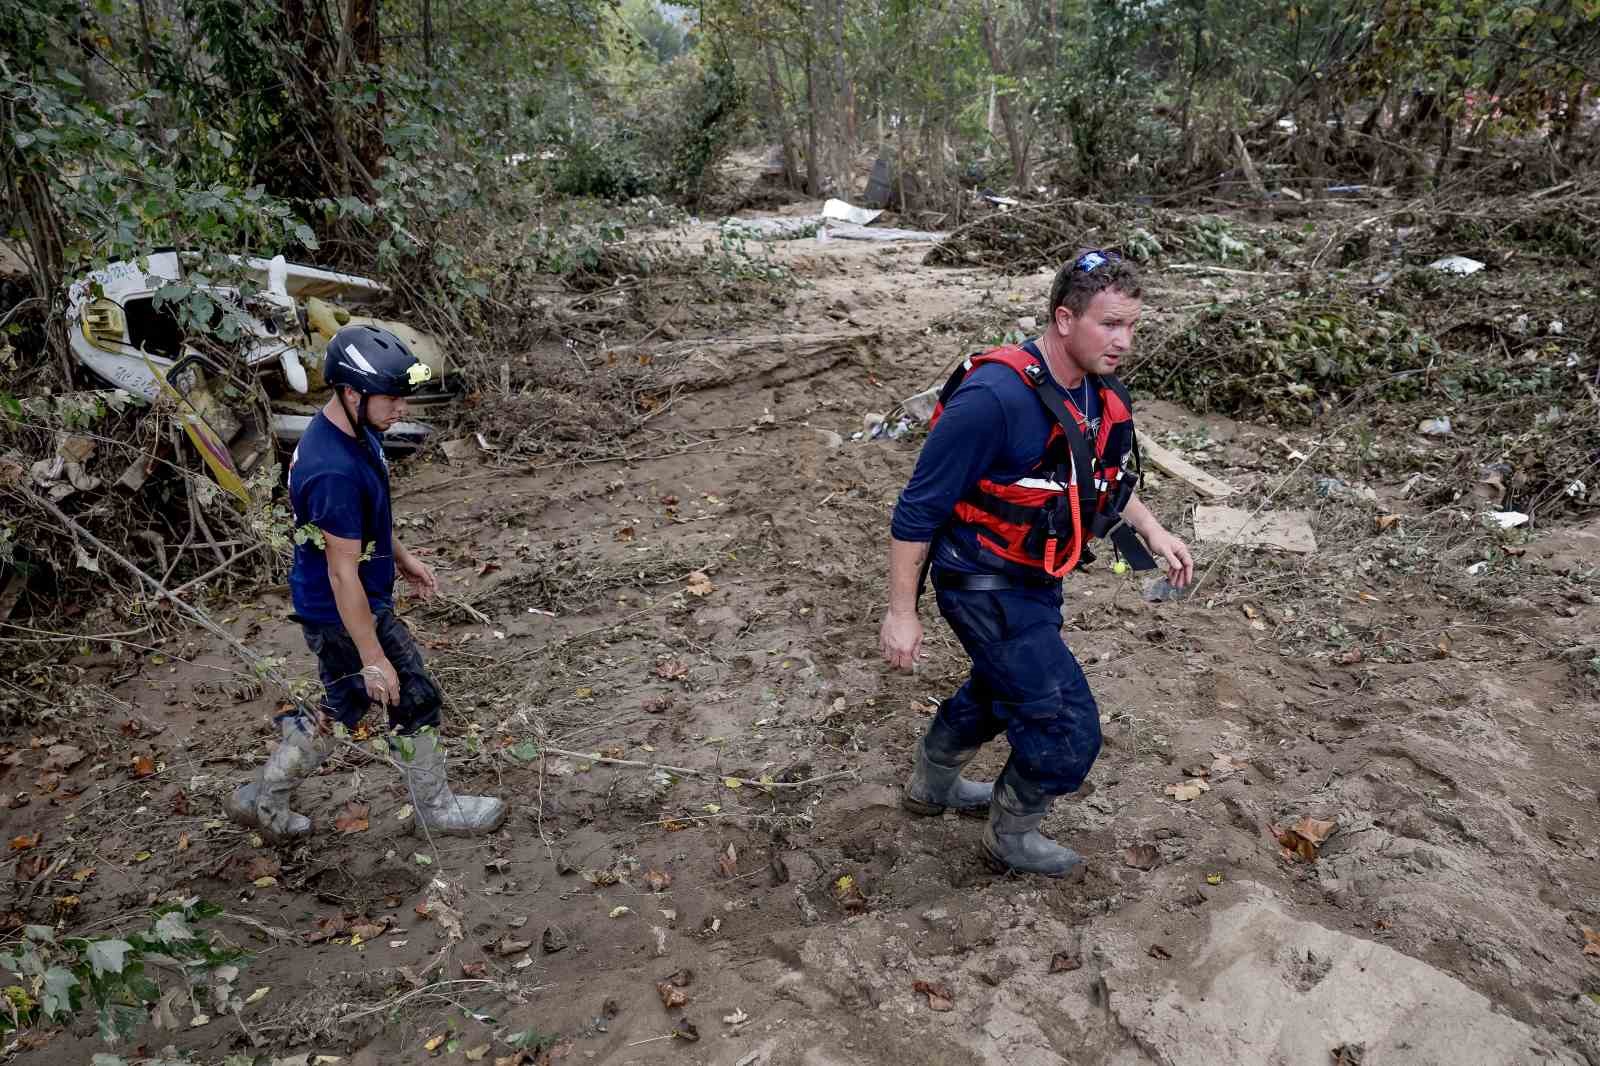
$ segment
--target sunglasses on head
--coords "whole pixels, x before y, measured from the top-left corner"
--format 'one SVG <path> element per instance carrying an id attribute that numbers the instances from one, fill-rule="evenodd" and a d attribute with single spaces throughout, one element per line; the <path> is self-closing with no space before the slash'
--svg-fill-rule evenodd
<path id="1" fill-rule="evenodd" d="M 1114 252 L 1099 250 L 1086 252 L 1076 259 L 1073 265 L 1073 270 L 1088 274 L 1108 264 L 1121 261 L 1121 256 Z"/>

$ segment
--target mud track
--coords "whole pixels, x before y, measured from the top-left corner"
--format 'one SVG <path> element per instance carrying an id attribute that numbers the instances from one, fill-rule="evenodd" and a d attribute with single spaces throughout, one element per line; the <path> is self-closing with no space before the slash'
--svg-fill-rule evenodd
<path id="1" fill-rule="evenodd" d="M 452 1063 L 509 1031 L 548 1034 L 554 1061 L 762 1064 L 1600 1063 L 1599 960 L 1584 955 L 1580 924 L 1600 925 L 1595 763 L 1600 714 L 1549 651 L 1596 622 L 1595 605 L 1558 615 L 1559 596 L 1469 615 L 1416 578 L 1313 574 L 1423 653 L 1404 663 L 1338 665 L 1279 642 L 1299 593 L 1254 597 L 1262 622 L 1219 586 L 1215 600 L 1153 605 L 1103 566 L 1068 583 L 1067 638 L 1092 677 L 1108 742 L 1086 793 L 1058 805 L 1046 828 L 1087 854 L 1093 871 L 1080 887 L 992 875 L 976 860 L 976 822 L 908 816 L 896 803 L 912 745 L 965 663 L 947 628 L 930 618 L 927 662 L 915 677 L 888 673 L 877 657 L 888 511 L 915 458 L 916 441 L 851 442 L 863 416 L 933 383 L 984 331 L 1039 311 L 1049 279 L 920 266 L 924 248 L 802 242 L 776 248 L 802 283 L 743 335 L 660 342 L 678 392 L 637 461 L 535 466 L 421 464 L 398 482 L 401 537 L 437 562 L 450 604 L 403 606 L 450 696 L 458 784 L 512 800 L 509 825 L 490 841 L 423 841 L 395 817 L 408 800 L 391 769 L 354 753 L 339 757 L 302 791 L 320 830 L 311 845 L 280 852 L 221 822 L 220 795 L 267 752 L 272 698 L 229 688 L 235 664 L 198 634 L 187 647 L 80 661 L 107 701 L 101 753 L 68 776 L 81 795 L 15 812 L 98 872 L 85 887 L 53 883 L 38 897 L 80 894 L 75 928 L 93 927 L 178 892 L 225 903 L 218 928 L 258 953 L 239 984 L 272 991 L 242 1016 L 148 1038 L 212 1063 L 236 1053 L 334 1053 L 350 1063 L 428 1062 L 425 1041 L 449 1033 L 437 1056 Z M 218 612 L 239 635 L 312 675 L 281 590 Z M 1316 863 L 1291 862 L 1268 830 L 1308 815 L 1339 821 Z M 1152 429 L 1207 429 L 1247 451 L 1276 431 L 1195 419 L 1167 403 L 1143 406 Z M 360 916 L 389 923 L 378 937 L 301 942 L 319 919 Z M 1191 497 L 1169 479 L 1148 494 L 1157 513 L 1186 535 Z M 26 1061 L 83 1064 L 98 1045 L 64 1032 Z M 1234 759 L 1192 803 L 1163 792 L 1221 754 Z M 153 779 L 127 782 L 127 719 L 163 769 Z M 665 1011 L 656 983 L 689 969 L 687 1007 Z M 331 824 L 349 801 L 370 806 L 370 829 L 341 835 Z M 462 939 L 415 909 L 433 899 L 463 914 Z M 680 775 L 543 751 L 538 746 L 707 772 Z M 1185 302 L 1179 279 L 1151 293 L 1153 311 Z M 918 980 L 946 986 L 947 1005 L 913 989 Z M 985 774 L 1004 763 L 1003 742 L 980 757 Z M 6 791 L 29 788 L 34 769 L 25 762 Z M 709 595 L 688 589 L 691 571 L 709 576 Z M 668 1036 L 688 1019 L 699 1042 Z"/>

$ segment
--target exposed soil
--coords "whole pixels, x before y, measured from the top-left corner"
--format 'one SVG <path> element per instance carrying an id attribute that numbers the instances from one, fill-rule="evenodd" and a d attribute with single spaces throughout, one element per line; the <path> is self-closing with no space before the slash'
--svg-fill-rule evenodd
<path id="1" fill-rule="evenodd" d="M 1472 539 L 1434 535 L 1401 470 L 1370 479 L 1377 501 L 1316 495 L 1310 465 L 1276 502 L 1308 508 L 1323 551 L 1306 559 L 1232 550 L 1193 600 L 1146 603 L 1139 578 L 1097 567 L 1067 582 L 1066 637 L 1094 683 L 1108 743 L 1084 793 L 1059 803 L 1046 825 L 1091 860 L 1083 885 L 993 876 L 976 858 L 978 822 L 912 816 L 897 806 L 913 743 L 966 668 L 958 645 L 927 604 L 929 658 L 916 676 L 889 673 L 877 655 L 889 513 L 921 439 L 852 440 L 872 413 L 941 379 L 957 357 L 1041 308 L 1050 277 L 922 265 L 928 246 L 806 240 L 772 246 L 796 279 L 714 335 L 691 313 L 638 349 L 669 365 L 674 395 L 622 462 L 419 461 L 397 475 L 399 535 L 438 566 L 447 602 L 402 605 L 448 695 L 457 787 L 505 796 L 514 806 L 505 829 L 489 840 L 423 840 L 395 818 L 408 799 L 390 767 L 350 751 L 303 788 L 299 804 L 319 825 L 309 845 L 276 851 L 222 820 L 220 797 L 266 755 L 275 703 L 209 637 L 77 658 L 70 666 L 99 711 L 18 737 L 0 788 L 32 802 L 2 812 L 6 837 L 39 830 L 56 872 L 13 884 L 9 909 L 82 935 L 177 893 L 226 905 L 214 927 L 254 952 L 238 987 L 271 991 L 234 1016 L 144 1039 L 214 1063 L 231 1054 L 340 1055 L 346 1063 L 427 1062 L 431 1038 L 443 1062 L 513 1055 L 498 1035 L 537 1029 L 555 1061 L 763 1064 L 1600 1062 L 1600 945 L 1587 954 L 1582 926 L 1600 928 L 1600 703 L 1563 651 L 1594 639 L 1597 526 L 1545 529 L 1471 580 Z M 1167 441 L 1213 443 L 1191 455 L 1253 508 L 1293 467 L 1283 429 L 1194 415 L 1158 400 L 1140 405 L 1141 429 Z M 210 610 L 243 639 L 309 681 L 315 674 L 280 589 Z M 1308 816 L 1338 822 L 1314 862 L 1290 857 L 1272 832 Z M 1192 492 L 1159 476 L 1144 495 L 1172 529 L 1189 536 Z M 26 1061 L 79 1064 L 101 1048 L 91 1033 L 59 1032 Z M 1195 297 L 1193 277 L 1157 277 L 1147 300 L 1154 327 Z M 39 781 L 52 733 L 88 752 L 48 793 Z M 353 945 L 348 932 L 307 945 L 320 919 L 364 917 L 387 927 Z M 369 805 L 370 828 L 340 834 L 333 823 L 350 801 Z M 1202 766 L 1211 789 L 1186 802 L 1165 793 Z M 462 913 L 462 937 L 416 909 L 433 900 Z M 658 985 L 680 970 L 687 1006 L 666 1010 Z M 707 772 L 671 775 L 543 748 Z M 1003 740 L 979 757 L 985 776 L 1004 763 Z M 153 756 L 155 776 L 130 778 L 135 754 Z M 1195 544 L 1203 568 L 1224 554 L 1222 545 Z"/>

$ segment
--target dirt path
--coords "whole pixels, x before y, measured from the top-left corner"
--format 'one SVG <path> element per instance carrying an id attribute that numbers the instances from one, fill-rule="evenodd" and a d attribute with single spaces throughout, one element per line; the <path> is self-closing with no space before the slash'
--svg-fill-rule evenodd
<path id="1" fill-rule="evenodd" d="M 943 623 L 929 625 L 929 660 L 917 676 L 890 675 L 876 656 L 888 511 L 915 458 L 916 441 L 853 441 L 863 417 L 939 379 L 959 354 L 1040 307 L 1049 279 L 922 267 L 924 247 L 805 241 L 773 246 L 799 280 L 734 337 L 652 341 L 680 388 L 629 461 L 555 466 L 423 465 L 398 483 L 402 536 L 437 559 L 451 604 L 406 608 L 450 696 L 460 782 L 514 802 L 508 828 L 490 841 L 422 840 L 394 817 L 407 801 L 391 770 L 357 754 L 338 759 L 303 791 L 320 830 L 313 845 L 280 853 L 221 822 L 219 796 L 265 752 L 272 705 L 210 644 L 81 660 L 84 685 L 103 694 L 100 748 L 28 816 L 74 855 L 50 888 L 92 925 L 178 893 L 225 903 L 218 926 L 257 952 L 239 987 L 271 989 L 236 1018 L 149 1036 L 213 1063 L 251 1048 L 375 1063 L 439 1059 L 489 1062 L 513 1052 L 490 1035 L 536 1030 L 556 1061 L 830 1065 L 837 1063 L 1600 1063 L 1600 971 L 1579 927 L 1600 925 L 1596 777 L 1600 712 L 1554 655 L 1600 618 L 1584 587 L 1534 565 L 1521 594 L 1474 605 L 1385 560 L 1402 549 L 1350 505 L 1325 500 L 1313 518 L 1333 561 L 1266 558 L 1224 572 L 1198 602 L 1154 604 L 1103 566 L 1068 583 L 1068 639 L 1094 682 L 1108 742 L 1086 794 L 1059 804 L 1048 825 L 1092 860 L 1083 886 L 993 877 L 975 858 L 976 822 L 910 817 L 896 805 L 912 744 L 965 662 Z M 1144 407 L 1151 430 L 1210 435 L 1209 465 L 1256 499 L 1282 476 L 1280 430 L 1196 418 L 1159 402 Z M 228 613 L 235 631 L 310 674 L 281 591 Z M 1338 822 L 1316 862 L 1291 861 L 1270 831 L 1309 816 Z M 1155 509 L 1186 535 L 1191 498 L 1170 478 L 1148 493 Z M 82 1064 L 97 1045 L 63 1033 L 27 1061 Z M 1395 651 L 1363 657 L 1340 652 L 1333 625 Z M 332 822 L 352 801 L 368 805 L 370 827 L 341 835 Z M 1205 766 L 1210 790 L 1185 803 L 1164 792 Z M 131 783 L 122 771 L 133 748 L 158 760 L 157 776 Z M 702 772 L 685 774 L 538 751 L 541 746 Z M 26 750 L 5 791 L 31 788 L 38 754 Z M 1154 287 L 1154 311 L 1185 299 L 1175 279 Z M 1586 544 L 1576 530 L 1552 538 L 1548 558 Z M 78 864 L 97 871 L 79 886 L 60 880 Z M 383 925 L 352 944 L 350 924 Z M 320 920 L 336 934 L 305 946 Z M 1377 493 L 1403 507 L 1397 484 Z"/>

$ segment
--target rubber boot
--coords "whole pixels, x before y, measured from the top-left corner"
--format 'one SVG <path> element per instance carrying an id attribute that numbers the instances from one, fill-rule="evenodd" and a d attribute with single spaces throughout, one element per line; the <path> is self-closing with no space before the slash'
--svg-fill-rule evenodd
<path id="1" fill-rule="evenodd" d="M 294 788 L 327 758 L 329 745 L 318 736 L 312 724 L 302 717 L 291 717 L 280 720 L 280 742 L 252 780 L 235 790 L 224 803 L 230 818 L 239 824 L 260 830 L 267 838 L 280 842 L 305 837 L 311 833 L 312 824 L 309 818 L 290 809 L 290 800 Z"/>
<path id="2" fill-rule="evenodd" d="M 503 823 L 508 812 L 507 804 L 498 798 L 454 795 L 447 782 L 445 750 L 436 733 L 429 730 L 409 737 L 414 750 L 409 760 L 402 759 L 415 810 L 415 827 L 449 835 L 474 836 L 492 832 Z"/>
<path id="3" fill-rule="evenodd" d="M 982 817 L 988 812 L 994 787 L 992 783 L 970 781 L 960 777 L 960 770 L 976 756 L 978 748 L 961 749 L 955 744 L 948 728 L 936 717 L 916 750 L 913 773 L 903 793 L 902 806 L 913 813 L 929 816 L 941 815 L 948 806 L 968 817 Z"/>
<path id="4" fill-rule="evenodd" d="M 1087 870 L 1087 863 L 1078 853 L 1041 835 L 1038 830 L 1054 799 L 1018 773 L 1014 759 L 1007 763 L 995 785 L 989 820 L 982 837 L 982 853 L 987 864 L 998 872 L 1014 871 L 1081 882 Z"/>

